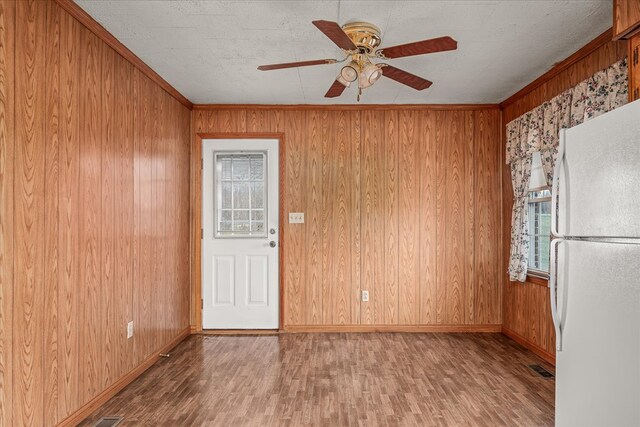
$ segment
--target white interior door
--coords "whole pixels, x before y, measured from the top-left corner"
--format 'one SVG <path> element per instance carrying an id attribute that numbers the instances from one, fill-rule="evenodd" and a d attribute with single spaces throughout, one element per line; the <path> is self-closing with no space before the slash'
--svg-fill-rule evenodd
<path id="1" fill-rule="evenodd" d="M 278 139 L 241 139 L 231 140 L 209 139 L 202 141 L 203 156 L 202 193 L 202 288 L 203 301 L 202 314 L 204 329 L 277 329 L 279 325 L 279 251 L 278 246 L 279 216 Z"/>

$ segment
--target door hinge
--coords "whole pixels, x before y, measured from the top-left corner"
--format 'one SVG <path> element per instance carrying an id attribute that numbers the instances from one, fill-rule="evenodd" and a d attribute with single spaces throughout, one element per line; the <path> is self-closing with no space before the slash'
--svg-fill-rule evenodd
<path id="1" fill-rule="evenodd" d="M 203 309 L 203 299 L 201 299 L 201 309 Z"/>
<path id="2" fill-rule="evenodd" d="M 201 239 L 203 239 L 203 230 L 201 227 Z"/>
<path id="3" fill-rule="evenodd" d="M 203 160 L 201 157 L 201 170 L 203 170 Z"/>
<path id="4" fill-rule="evenodd" d="M 634 66 L 638 64 L 639 58 L 639 49 L 640 48 L 636 47 L 633 52 L 633 57 L 632 62 Z"/>

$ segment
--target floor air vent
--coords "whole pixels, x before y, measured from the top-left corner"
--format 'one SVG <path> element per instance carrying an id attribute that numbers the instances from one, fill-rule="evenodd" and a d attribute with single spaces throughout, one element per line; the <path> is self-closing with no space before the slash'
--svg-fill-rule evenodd
<path id="1" fill-rule="evenodd" d="M 529 365 L 529 368 L 536 372 L 539 375 L 545 378 L 554 378 L 554 374 L 553 374 L 545 369 L 541 366 L 536 364 L 532 365 Z"/>
<path id="2" fill-rule="evenodd" d="M 111 416 L 107 417 L 103 417 L 98 420 L 94 426 L 95 427 L 113 427 L 118 425 L 123 419 L 123 417 L 117 416 Z"/>

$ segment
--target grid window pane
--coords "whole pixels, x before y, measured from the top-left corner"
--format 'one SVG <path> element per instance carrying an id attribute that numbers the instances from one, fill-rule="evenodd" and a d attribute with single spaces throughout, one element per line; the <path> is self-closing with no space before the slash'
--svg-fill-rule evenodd
<path id="1" fill-rule="evenodd" d="M 266 178 L 265 173 L 266 157 L 265 153 L 215 153 L 216 169 L 216 225 L 217 235 L 222 237 L 245 236 L 265 236 L 266 224 L 265 200 L 266 196 Z"/>
<path id="2" fill-rule="evenodd" d="M 543 190 L 529 192 L 528 215 L 529 237 L 529 269 L 544 272 L 549 272 L 549 257 L 550 239 L 551 209 L 550 190 Z"/>
<path id="3" fill-rule="evenodd" d="M 234 182 L 233 189 L 233 209 L 246 209 L 250 208 L 250 184 L 246 182 Z"/>

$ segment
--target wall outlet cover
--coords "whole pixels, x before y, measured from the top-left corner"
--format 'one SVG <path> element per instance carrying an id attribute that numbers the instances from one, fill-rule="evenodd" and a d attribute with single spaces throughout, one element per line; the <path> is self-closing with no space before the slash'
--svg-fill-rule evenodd
<path id="1" fill-rule="evenodd" d="M 129 321 L 127 325 L 127 337 L 128 339 L 133 337 L 134 331 L 134 323 L 133 321 Z"/>
<path id="2" fill-rule="evenodd" d="M 362 299 L 361 297 L 362 302 L 368 302 L 369 300 L 369 294 L 368 290 L 362 290 L 361 293 Z"/>

